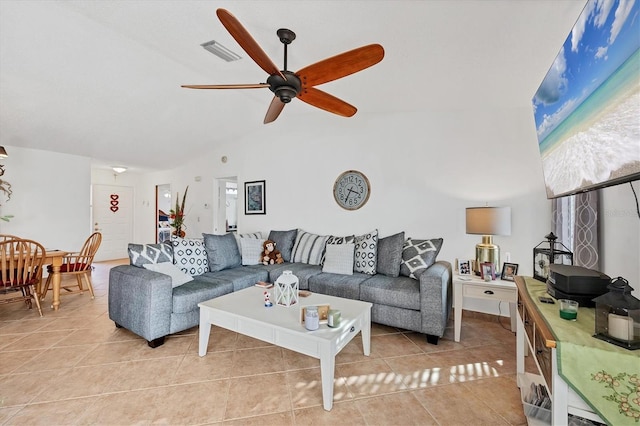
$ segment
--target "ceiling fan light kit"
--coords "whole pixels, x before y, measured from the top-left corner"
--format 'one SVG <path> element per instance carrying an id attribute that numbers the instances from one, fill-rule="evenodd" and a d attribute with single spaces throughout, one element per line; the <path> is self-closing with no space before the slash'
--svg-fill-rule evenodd
<path id="1" fill-rule="evenodd" d="M 214 40 L 208 42 L 202 43 L 201 46 L 206 50 L 226 61 L 229 62 L 235 61 L 241 59 L 241 57 L 218 42 Z"/>
<path id="2" fill-rule="evenodd" d="M 268 87 L 275 95 L 270 104 L 264 119 L 265 124 L 276 120 L 286 104 L 296 97 L 307 104 L 343 117 L 351 117 L 358 111 L 355 107 L 336 97 L 313 87 L 353 74 L 376 64 L 384 58 L 384 48 L 378 44 L 371 44 L 342 53 L 315 63 L 295 72 L 287 70 L 287 47 L 296 37 L 294 32 L 285 28 L 278 29 L 276 33 L 284 48 L 284 69 L 280 70 L 237 19 L 225 9 L 217 9 L 216 14 L 225 28 L 253 61 L 269 75 L 266 83 L 250 84 L 194 85 L 183 85 L 182 88 L 201 89 L 248 89 Z M 201 44 L 206 49 L 226 60 L 224 54 L 238 56 L 215 41 Z"/>

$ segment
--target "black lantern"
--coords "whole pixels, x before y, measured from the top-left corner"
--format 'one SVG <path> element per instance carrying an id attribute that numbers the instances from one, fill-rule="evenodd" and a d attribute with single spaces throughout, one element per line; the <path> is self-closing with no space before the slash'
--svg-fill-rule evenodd
<path id="1" fill-rule="evenodd" d="M 557 237 L 552 232 L 544 237 L 548 240 L 540 243 L 533 250 L 533 277 L 541 281 L 546 282 L 549 274 L 549 264 L 564 264 L 573 265 L 573 253 L 565 246 L 561 243 L 556 241 Z"/>
<path id="2" fill-rule="evenodd" d="M 593 299 L 596 305 L 595 318 L 595 337 L 630 350 L 640 349 L 640 301 L 631 294 L 633 289 L 624 278 L 618 277 L 608 285 L 609 292 Z"/>

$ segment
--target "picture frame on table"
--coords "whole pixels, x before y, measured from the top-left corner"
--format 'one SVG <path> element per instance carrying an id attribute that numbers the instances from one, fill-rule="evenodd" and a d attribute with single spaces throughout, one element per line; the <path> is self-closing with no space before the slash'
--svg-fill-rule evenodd
<path id="1" fill-rule="evenodd" d="M 495 267 L 493 263 L 489 262 L 484 262 L 480 264 L 481 279 L 485 280 L 485 277 L 490 276 L 491 280 L 495 280 L 496 277 L 495 272 Z"/>
<path id="2" fill-rule="evenodd" d="M 459 275 L 471 275 L 472 273 L 472 261 L 467 259 L 458 259 L 457 269 Z"/>
<path id="3" fill-rule="evenodd" d="M 514 277 L 517 275 L 518 267 L 519 265 L 514 263 L 510 263 L 504 262 L 503 267 L 501 275 L 501 279 L 504 280 L 510 281 L 514 281 Z"/>
<path id="4" fill-rule="evenodd" d="M 266 184 L 264 180 L 259 181 L 244 182 L 245 198 L 245 215 L 258 214 L 266 214 L 266 193 L 265 188 Z"/>

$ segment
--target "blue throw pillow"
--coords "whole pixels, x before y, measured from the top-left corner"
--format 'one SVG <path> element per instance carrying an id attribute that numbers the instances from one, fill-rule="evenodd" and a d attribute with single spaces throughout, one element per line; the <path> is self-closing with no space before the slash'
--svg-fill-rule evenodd
<path id="1" fill-rule="evenodd" d="M 203 235 L 210 271 L 214 272 L 241 266 L 242 261 L 236 240 L 233 234 L 217 235 L 203 233 Z"/>
<path id="2" fill-rule="evenodd" d="M 377 263 L 376 267 L 378 273 L 391 277 L 399 277 L 402 258 L 403 245 L 405 240 L 405 236 L 404 232 L 401 232 L 378 240 L 377 255 Z"/>
<path id="3" fill-rule="evenodd" d="M 297 233 L 297 229 L 286 231 L 271 231 L 268 239 L 274 241 L 276 244 L 276 248 L 280 251 L 284 261 L 287 262 L 292 262 L 292 252 L 294 244 L 296 239 Z"/>

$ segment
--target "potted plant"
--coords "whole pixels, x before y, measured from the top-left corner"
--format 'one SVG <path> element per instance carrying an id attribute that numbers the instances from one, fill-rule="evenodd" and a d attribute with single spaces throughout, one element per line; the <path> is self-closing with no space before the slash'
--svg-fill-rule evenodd
<path id="1" fill-rule="evenodd" d="M 176 229 L 171 233 L 181 238 L 184 238 L 186 234 L 182 228 L 184 227 L 185 207 L 186 198 L 188 191 L 188 186 L 187 186 L 183 195 L 182 202 L 180 205 L 179 200 L 179 193 L 176 194 L 176 203 L 175 208 L 170 210 L 170 218 L 172 221 L 171 226 Z"/>

